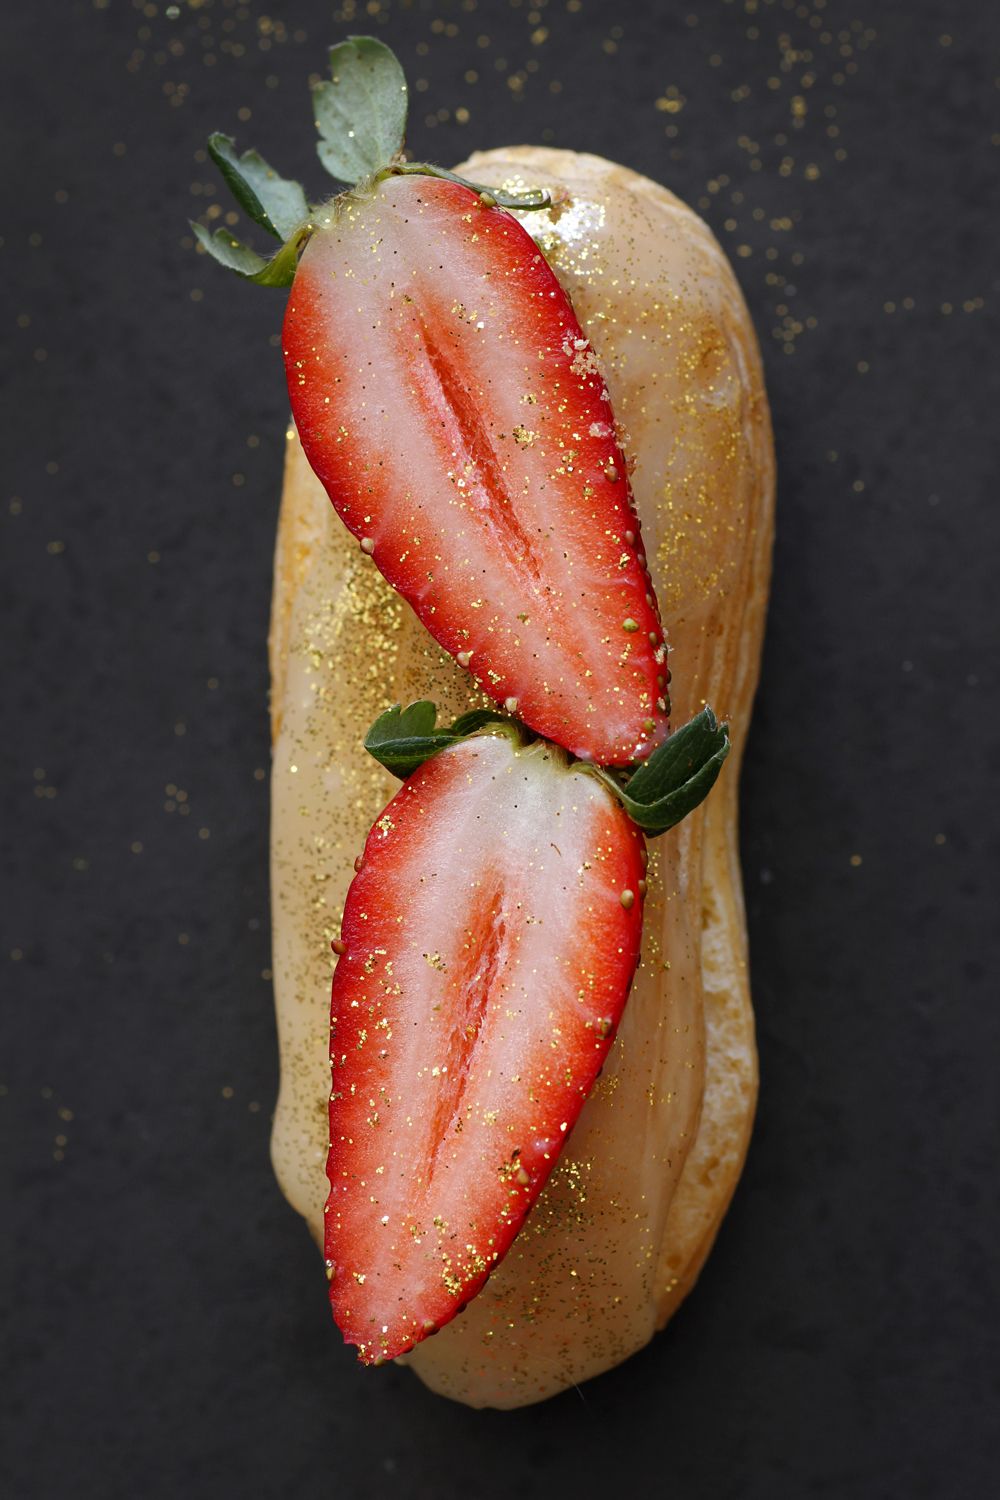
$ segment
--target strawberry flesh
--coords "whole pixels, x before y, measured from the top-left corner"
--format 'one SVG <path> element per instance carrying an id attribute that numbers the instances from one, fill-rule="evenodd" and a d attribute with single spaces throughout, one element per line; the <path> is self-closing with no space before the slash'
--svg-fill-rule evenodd
<path id="1" fill-rule="evenodd" d="M 476 1294 L 513 1240 L 556 1161 L 612 1042 L 638 958 L 645 854 L 642 836 L 604 785 L 549 744 L 516 747 L 504 733 L 463 741 L 433 757 L 409 778 L 372 829 L 347 899 L 332 994 L 330 1141 L 325 1250 L 334 1318 L 365 1364 L 394 1358 L 446 1323 Z"/>
<path id="2" fill-rule="evenodd" d="M 439 643 L 469 669 L 478 687 L 576 756 L 609 765 L 644 759 L 667 734 L 665 650 L 623 457 L 604 380 L 568 299 L 534 241 L 513 217 L 459 184 L 425 177 L 399 176 L 334 202 L 301 258 L 284 319 L 284 350 L 292 410 L 305 452 L 341 517 Z"/>

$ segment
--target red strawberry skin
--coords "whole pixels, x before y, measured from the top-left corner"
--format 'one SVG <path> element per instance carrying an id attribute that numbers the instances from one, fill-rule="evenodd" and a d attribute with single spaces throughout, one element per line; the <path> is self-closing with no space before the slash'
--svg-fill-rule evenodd
<path id="1" fill-rule="evenodd" d="M 551 1171 L 611 1045 L 638 959 L 645 855 L 642 836 L 603 784 L 542 741 L 521 749 L 502 734 L 476 736 L 438 753 L 410 777 L 374 825 L 346 902 L 332 995 L 330 1141 L 325 1249 L 334 1319 L 365 1364 L 394 1358 L 446 1323 L 476 1294 L 513 1239 Z"/>
<path id="2" fill-rule="evenodd" d="M 306 454 L 342 519 L 440 644 L 469 669 L 477 685 L 539 732 L 584 759 L 619 765 L 646 757 L 667 734 L 665 650 L 628 481 L 604 381 L 569 301 L 531 237 L 513 217 L 459 184 L 420 176 L 398 176 L 333 203 L 303 254 L 287 306 L 283 343 L 292 411 Z"/>

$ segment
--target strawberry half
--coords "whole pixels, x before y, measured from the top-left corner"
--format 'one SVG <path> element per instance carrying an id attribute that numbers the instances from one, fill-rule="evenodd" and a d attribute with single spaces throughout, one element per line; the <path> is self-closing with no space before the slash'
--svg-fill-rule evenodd
<path id="1" fill-rule="evenodd" d="M 293 415 L 307 456 L 343 521 L 440 644 L 470 671 L 477 685 L 536 731 L 597 764 L 620 765 L 645 758 L 668 732 L 663 638 L 611 405 L 595 356 L 556 277 L 526 230 L 504 209 L 456 181 L 392 174 L 328 205 L 298 264 L 284 323 L 284 351 Z"/>
<path id="2" fill-rule="evenodd" d="M 365 1364 L 398 1356 L 448 1321 L 475 1295 L 508 1248 L 557 1159 L 611 1044 L 638 959 L 645 855 L 643 837 L 603 782 L 542 741 L 523 748 L 502 731 L 460 741 L 434 755 L 412 774 L 372 828 L 346 903 L 332 996 L 332 1079 L 325 1250 L 334 1318 Z"/>

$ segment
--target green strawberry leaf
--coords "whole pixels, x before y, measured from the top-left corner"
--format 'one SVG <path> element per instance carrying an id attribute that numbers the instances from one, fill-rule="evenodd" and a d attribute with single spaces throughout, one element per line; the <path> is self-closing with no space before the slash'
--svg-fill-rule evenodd
<path id="1" fill-rule="evenodd" d="M 199 244 L 220 264 L 246 278 L 254 278 L 268 263 L 256 252 L 236 239 L 228 230 L 221 228 L 211 231 L 202 224 L 192 221 L 190 226 Z"/>
<path id="2" fill-rule="evenodd" d="M 387 166 L 402 149 L 406 122 L 408 93 L 404 73 L 393 52 L 375 37 L 351 37 L 329 50 L 332 79 L 315 85 L 313 96 L 316 124 L 322 138 L 317 147 L 321 162 L 336 180 L 352 185 Z"/>
<path id="3" fill-rule="evenodd" d="M 398 703 L 380 715 L 365 735 L 364 748 L 394 775 L 403 781 L 433 755 L 468 736 L 490 722 L 511 726 L 514 720 L 489 710 L 472 710 L 458 717 L 451 726 L 436 728 L 437 711 L 434 704 L 425 699 L 403 708 Z"/>
<path id="4" fill-rule="evenodd" d="M 711 708 L 707 706 L 692 721 L 671 735 L 633 774 L 623 787 L 615 784 L 613 788 L 631 818 L 648 834 L 658 835 L 678 823 L 708 795 L 730 750 L 728 725 L 719 725 Z"/>
<path id="5" fill-rule="evenodd" d="M 238 240 L 227 229 L 219 228 L 212 232 L 206 226 L 191 221 L 191 228 L 198 242 L 217 262 L 245 279 L 264 286 L 286 287 L 291 285 L 297 268 L 299 251 L 310 231 L 307 226 L 287 241 L 269 261 Z"/>
<path id="6" fill-rule="evenodd" d="M 292 235 L 309 215 L 309 209 L 303 189 L 299 183 L 281 178 L 255 150 L 249 150 L 238 156 L 233 138 L 217 132 L 208 138 L 208 151 L 237 201 L 251 220 L 276 238 L 283 241 Z"/>

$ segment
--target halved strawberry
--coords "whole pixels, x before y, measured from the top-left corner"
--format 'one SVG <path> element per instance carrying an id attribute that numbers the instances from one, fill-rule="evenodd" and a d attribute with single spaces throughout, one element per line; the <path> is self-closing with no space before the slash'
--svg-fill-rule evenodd
<path id="1" fill-rule="evenodd" d="M 332 1078 L 326 1254 L 334 1319 L 366 1364 L 397 1356 L 448 1321 L 474 1296 L 508 1248 L 556 1161 L 611 1043 L 638 959 L 645 857 L 643 837 L 603 782 L 542 741 L 523 748 L 502 731 L 462 740 L 437 753 L 409 777 L 372 829 L 345 907 L 332 999 Z"/>
<path id="2" fill-rule="evenodd" d="M 464 185 L 427 176 L 390 175 L 328 204 L 298 264 L 284 323 L 284 353 L 293 413 L 306 454 L 343 520 L 437 640 L 469 670 L 478 686 L 538 732 L 598 764 L 621 765 L 646 757 L 667 734 L 666 671 L 662 633 L 604 379 L 565 293 L 532 238 L 508 212 Z"/>

